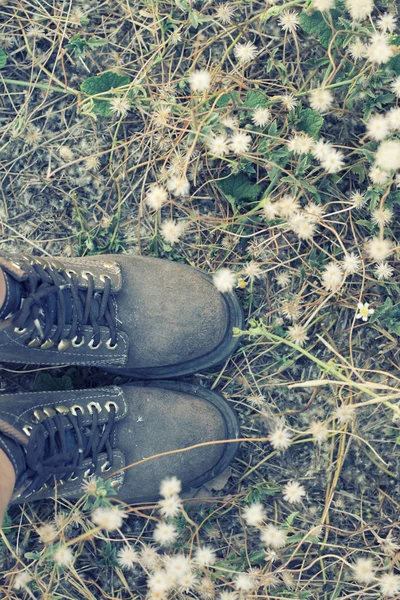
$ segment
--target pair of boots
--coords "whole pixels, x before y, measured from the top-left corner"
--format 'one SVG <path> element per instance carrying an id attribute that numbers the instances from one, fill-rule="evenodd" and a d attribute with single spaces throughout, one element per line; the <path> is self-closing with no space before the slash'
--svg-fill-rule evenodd
<path id="1" fill-rule="evenodd" d="M 120 499 L 132 502 L 157 500 L 160 482 L 169 475 L 181 479 L 183 491 L 198 487 L 224 470 L 234 457 L 238 444 L 222 442 L 239 438 L 239 427 L 235 413 L 219 394 L 192 384 L 166 379 L 201 371 L 224 361 L 235 349 L 238 341 L 232 337 L 232 327 L 243 327 L 243 315 L 235 294 L 218 292 L 210 277 L 193 268 L 164 260 L 123 255 L 102 255 L 85 258 L 55 259 L 2 255 L 0 262 L 6 285 L 6 297 L 0 312 L 0 361 L 40 365 L 88 365 L 143 380 L 125 385 L 75 391 L 9 394 L 0 396 L 0 447 L 7 454 L 16 471 L 16 484 L 12 504 L 52 497 L 57 486 L 57 495 L 74 500 L 81 497 L 86 478 L 92 475 L 107 478 Z M 200 446 L 185 451 L 175 452 L 196 445 Z M 165 456 L 143 460 L 161 454 Z"/>

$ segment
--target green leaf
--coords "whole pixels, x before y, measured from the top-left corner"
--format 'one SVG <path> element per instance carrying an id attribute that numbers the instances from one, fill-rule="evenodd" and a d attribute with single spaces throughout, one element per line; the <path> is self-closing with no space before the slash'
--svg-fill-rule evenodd
<path id="1" fill-rule="evenodd" d="M 89 95 L 96 95 L 114 91 L 123 86 L 127 86 L 130 82 L 130 77 L 126 75 L 121 75 L 110 71 L 97 76 L 90 77 L 83 82 L 80 87 L 81 91 Z"/>
<path id="2" fill-rule="evenodd" d="M 222 94 L 216 104 L 216 107 L 224 107 L 231 101 L 233 101 L 234 105 L 237 105 L 239 100 L 239 95 L 237 91 L 233 91 L 231 92 Z"/>
<path id="3" fill-rule="evenodd" d="M 218 188 L 220 189 L 235 210 L 237 206 L 243 206 L 246 201 L 254 202 L 257 201 L 261 194 L 263 188 L 258 184 L 253 184 L 247 176 L 243 173 L 231 175 L 227 178 L 217 183 Z"/>
<path id="4" fill-rule="evenodd" d="M 51 391 L 60 391 L 71 390 L 73 389 L 71 377 L 64 375 L 61 377 L 53 377 L 50 373 L 40 372 L 37 377 L 34 384 L 34 392 Z"/>
<path id="5" fill-rule="evenodd" d="M 294 511 L 296 512 L 292 512 L 286 519 L 286 523 L 290 526 L 293 524 L 294 520 L 299 513 L 299 511 Z"/>
<path id="6" fill-rule="evenodd" d="M 7 55 L 4 49 L 0 48 L 0 69 L 4 68 L 7 63 Z"/>
<path id="7" fill-rule="evenodd" d="M 300 25 L 304 31 L 308 34 L 317 36 L 321 44 L 324 48 L 328 48 L 330 42 L 332 38 L 332 29 L 326 22 L 321 12 L 318 11 L 308 14 L 304 11 L 300 13 Z M 338 20 L 340 16 L 340 12 L 334 9 L 329 12 L 335 27 L 338 23 Z M 335 38 L 339 46 L 339 38 Z"/>
<path id="8" fill-rule="evenodd" d="M 241 108 L 251 108 L 266 107 L 268 106 L 268 102 L 265 94 L 259 91 L 248 91 L 246 95 L 246 100 L 241 104 Z"/>
<path id="9" fill-rule="evenodd" d="M 324 123 L 324 119 L 320 113 L 314 110 L 306 108 L 300 111 L 299 118 L 300 116 L 300 121 L 296 125 L 299 130 L 303 131 L 312 137 L 317 138 L 320 130 Z"/>

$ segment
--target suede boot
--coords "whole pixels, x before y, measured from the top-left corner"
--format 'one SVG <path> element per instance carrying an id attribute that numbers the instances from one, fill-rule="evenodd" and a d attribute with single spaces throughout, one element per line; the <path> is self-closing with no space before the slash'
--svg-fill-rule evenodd
<path id="1" fill-rule="evenodd" d="M 44 258 L 16 256 L 6 256 L 2 253 L 0 266 L 5 274 L 7 287 L 6 301 L 0 312 L 0 361 L 14 363 L 44 365 L 81 365 L 96 366 L 115 373 L 147 379 L 175 377 L 201 371 L 216 365 L 227 359 L 237 346 L 238 340 L 232 336 L 232 327 L 243 328 L 243 313 L 234 293 L 220 293 L 212 283 L 211 277 L 193 268 L 166 260 L 128 255 L 101 255 L 82 258 Z"/>
<path id="2" fill-rule="evenodd" d="M 127 469 L 123 468 L 164 452 L 184 449 L 197 444 L 238 439 L 239 427 L 235 413 L 219 394 L 201 387 L 181 382 L 160 381 L 76 391 L 9 394 L 1 395 L 0 432 L 0 446 L 6 453 L 14 466 L 17 479 L 12 503 L 19 503 L 57 496 L 74 500 L 83 495 L 86 481 L 91 475 L 108 478 L 119 499 L 129 502 L 141 502 L 157 500 L 161 480 L 173 475 L 182 481 L 183 492 L 198 487 L 225 470 L 233 458 L 238 446 L 237 442 L 213 444 L 154 458 Z"/>

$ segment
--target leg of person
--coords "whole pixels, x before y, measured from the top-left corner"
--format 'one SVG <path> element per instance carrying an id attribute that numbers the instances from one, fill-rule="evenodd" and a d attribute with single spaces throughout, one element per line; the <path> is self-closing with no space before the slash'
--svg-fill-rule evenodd
<path id="1" fill-rule="evenodd" d="M 0 310 L 3 305 L 6 295 L 6 283 L 5 278 L 3 272 L 0 267 Z"/>
<path id="2" fill-rule="evenodd" d="M 5 453 L 1 448 L 0 450 L 0 528 L 3 521 L 5 512 L 8 505 L 10 501 L 14 488 L 15 484 L 15 472 L 11 462 Z"/>

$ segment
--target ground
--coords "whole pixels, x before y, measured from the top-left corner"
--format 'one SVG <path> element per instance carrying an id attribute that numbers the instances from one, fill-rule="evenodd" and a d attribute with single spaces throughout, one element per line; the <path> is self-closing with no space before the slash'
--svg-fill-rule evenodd
<path id="1" fill-rule="evenodd" d="M 154 256 L 187 264 L 213 274 L 220 290 L 234 289 L 243 304 L 247 320 L 239 348 L 226 365 L 188 379 L 220 391 L 239 413 L 244 441 L 230 471 L 193 499 L 185 498 L 175 517 L 168 517 L 172 543 L 163 545 L 153 537 L 157 522 L 163 522 L 160 506 L 126 507 L 127 519 L 106 511 L 109 527 L 94 528 L 93 509 L 109 499 L 87 494 L 77 506 L 61 500 L 9 509 L 0 548 L 3 598 L 149 598 L 257 598 L 374 599 L 400 596 L 400 488 L 398 480 L 400 458 L 399 341 L 400 332 L 398 219 L 400 200 L 400 29 L 395 0 L 238 1 L 234 2 L 138 0 L 63 2 L 0 0 L 0 103 L 1 249 L 37 255 L 80 256 L 110 252 Z M 76 368 L 46 371 L 2 365 L 2 391 L 66 389 L 120 382 L 113 376 Z"/>

